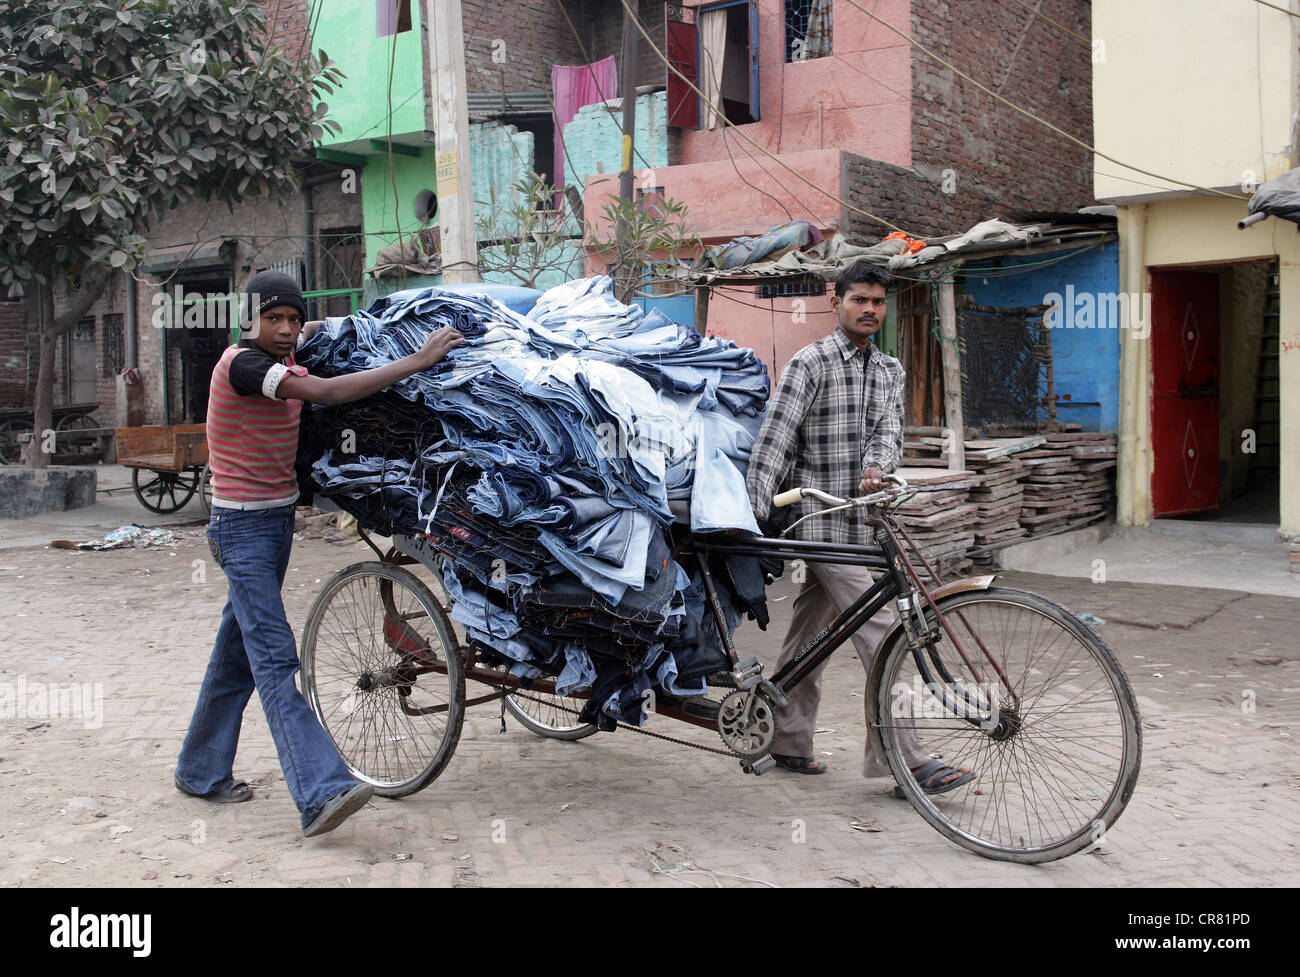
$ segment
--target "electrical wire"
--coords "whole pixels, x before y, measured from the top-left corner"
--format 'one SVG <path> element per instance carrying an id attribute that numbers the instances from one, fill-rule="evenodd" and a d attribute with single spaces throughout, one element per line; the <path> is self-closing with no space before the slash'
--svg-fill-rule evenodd
<path id="1" fill-rule="evenodd" d="M 1255 0 L 1255 2 L 1261 5 L 1275 10 L 1293 17 L 1300 17 L 1300 14 L 1297 13 L 1269 2 L 1266 0 Z"/>
<path id="2" fill-rule="evenodd" d="M 553 0 L 554 4 L 559 8 L 568 26 L 571 33 L 577 42 L 584 63 L 591 64 L 591 59 L 576 28 L 563 4 L 563 0 Z M 601 100 L 601 104 L 608 113 L 612 121 L 621 128 L 621 122 L 614 114 L 593 71 L 592 78 Z M 633 150 L 640 159 L 646 169 L 654 169 L 638 148 L 637 150 L 634 143 Z"/>
<path id="3" fill-rule="evenodd" d="M 1038 17 L 1054 26 L 1064 33 L 1079 40 L 1083 44 L 1091 49 L 1092 43 L 1091 39 L 1067 27 L 1044 14 L 1040 10 L 1030 7 L 1028 3 L 1023 0 L 1013 0 L 1018 4 L 1033 11 Z"/>
<path id="4" fill-rule="evenodd" d="M 392 89 L 398 33 L 394 30 L 390 47 L 390 62 L 387 83 L 387 151 L 388 165 L 394 197 L 393 210 L 397 231 L 397 241 L 401 258 L 399 266 L 399 281 L 404 288 L 406 280 L 406 243 L 401 232 L 400 213 L 400 204 L 393 158 L 392 131 L 393 114 Z M 439 69 L 435 64 L 433 77 L 438 77 Z"/>
<path id="5" fill-rule="evenodd" d="M 1009 57 L 1006 71 L 1003 76 L 1002 81 L 996 86 L 999 94 L 1012 75 L 1019 52 L 1035 19 L 1039 15 L 1043 0 L 1037 0 L 1037 6 L 1030 8 L 1031 15 L 1026 21 L 1020 32 L 1015 45 Z M 1023 2 L 1023 0 L 1017 0 L 1017 2 Z"/>
<path id="6" fill-rule="evenodd" d="M 538 75 L 542 82 L 542 88 L 547 97 L 555 121 L 557 138 L 559 139 L 566 167 L 566 173 L 576 173 L 562 129 L 559 125 L 558 112 L 550 88 L 546 83 L 545 75 L 539 50 L 535 24 L 530 0 L 526 5 L 533 50 L 538 70 Z"/>
<path id="7" fill-rule="evenodd" d="M 864 71 L 842 56 L 835 56 L 837 65 L 846 67 L 872 82 L 878 84 L 905 99 L 910 99 L 910 96 L 904 94 Z M 973 190 L 985 199 L 1001 208 L 1006 206 L 1006 200 L 1004 195 L 988 191 L 976 184 L 963 181 L 963 186 Z M 1054 157 L 1022 145 L 1017 151 L 1020 155 L 1032 157 L 1051 164 L 1060 162 L 1059 157 Z M 1130 181 L 1158 189 L 1167 189 L 1155 184 L 1142 183 L 1142 181 Z M 921 174 L 917 173 L 917 178 L 926 179 Z"/>

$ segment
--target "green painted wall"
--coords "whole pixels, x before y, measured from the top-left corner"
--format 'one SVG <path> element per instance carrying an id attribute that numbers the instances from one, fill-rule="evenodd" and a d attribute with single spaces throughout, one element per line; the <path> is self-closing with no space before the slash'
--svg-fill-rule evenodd
<path id="1" fill-rule="evenodd" d="M 395 153 L 392 158 L 392 171 L 386 154 L 371 155 L 363 173 L 362 194 L 363 225 L 365 233 L 366 267 L 373 266 L 378 250 L 396 241 L 399 224 L 403 238 L 408 238 L 422 226 L 414 214 L 414 199 L 421 189 L 436 190 L 434 153 L 432 147 L 426 147 L 419 158 Z M 394 194 L 394 175 L 396 184 L 396 198 Z"/>
<path id="2" fill-rule="evenodd" d="M 393 134 L 422 132 L 426 129 L 423 87 L 423 54 L 421 49 L 420 4 L 411 3 L 413 29 L 388 37 L 377 37 L 377 11 L 374 2 L 329 3 L 324 0 L 316 0 L 324 4 L 313 38 L 313 45 L 338 63 L 346 77 L 339 88 L 325 99 L 330 108 L 329 117 L 343 128 L 339 134 L 328 134 L 322 145 L 333 146 L 359 139 L 385 139 L 388 130 L 387 119 L 390 56 L 394 55 L 392 77 Z"/>

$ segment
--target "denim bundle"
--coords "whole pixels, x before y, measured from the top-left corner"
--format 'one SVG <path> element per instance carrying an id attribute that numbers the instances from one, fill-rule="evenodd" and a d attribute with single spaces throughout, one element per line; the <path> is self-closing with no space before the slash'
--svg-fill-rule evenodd
<path id="1" fill-rule="evenodd" d="M 704 694 L 705 676 L 727 664 L 697 569 L 690 574 L 670 556 L 676 533 L 670 501 L 690 501 L 690 532 L 757 531 L 743 476 L 769 391 L 766 369 L 753 353 L 613 298 L 607 276 L 566 283 L 542 294 L 526 316 L 481 291 L 431 288 L 398 292 L 347 318 L 331 319 L 297 352 L 297 361 L 318 375 L 331 376 L 380 366 L 416 351 L 433 330 L 452 325 L 467 338 L 440 363 L 365 400 L 341 406 L 306 405 L 299 453 L 313 491 L 329 497 L 373 531 L 421 538 L 445 556 L 443 576 L 456 619 L 485 663 L 504 666 L 522 679 L 553 676 L 561 693 L 587 692 L 584 720 L 609 728 L 617 721 L 642 723 L 644 694 L 654 686 L 672 695 Z M 726 567 L 717 567 L 727 624 L 735 627 L 739 600 Z"/>

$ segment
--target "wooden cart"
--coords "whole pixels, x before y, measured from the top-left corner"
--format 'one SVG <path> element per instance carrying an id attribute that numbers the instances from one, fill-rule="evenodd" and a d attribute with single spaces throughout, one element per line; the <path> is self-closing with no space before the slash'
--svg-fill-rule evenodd
<path id="1" fill-rule="evenodd" d="M 210 496 L 207 443 L 204 423 L 183 425 L 126 427 L 116 429 L 116 439 L 118 463 L 133 469 L 132 478 L 133 491 L 143 506 L 153 512 L 164 514 L 178 511 L 197 493 L 206 512 L 210 510 Z"/>

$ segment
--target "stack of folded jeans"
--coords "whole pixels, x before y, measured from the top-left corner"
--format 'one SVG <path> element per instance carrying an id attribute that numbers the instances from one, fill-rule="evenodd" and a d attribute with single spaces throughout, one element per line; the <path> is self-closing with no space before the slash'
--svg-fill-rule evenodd
<path id="1" fill-rule="evenodd" d="M 690 532 L 758 531 L 745 490 L 744 472 L 769 391 L 767 372 L 754 353 L 614 299 L 607 276 L 567 283 L 542 294 L 527 316 L 482 293 L 430 288 L 395 293 L 346 318 L 332 319 L 298 350 L 297 361 L 319 376 L 337 375 L 380 366 L 416 351 L 433 330 L 452 325 L 467 338 L 439 364 L 364 400 L 340 406 L 309 405 L 302 422 L 300 461 L 310 472 L 310 485 L 377 533 L 420 536 L 446 556 L 443 575 L 456 620 L 482 660 L 523 678 L 554 677 L 561 694 L 584 692 L 589 700 L 582 719 L 609 728 L 617 721 L 642 723 L 645 692 L 655 687 L 675 696 L 704 694 L 706 675 L 727 665 L 698 571 L 690 574 L 672 558 L 673 501 L 690 501 Z M 733 574 L 719 566 L 725 617 L 734 628 L 738 606 L 754 611 L 753 603 L 733 591 Z"/>

